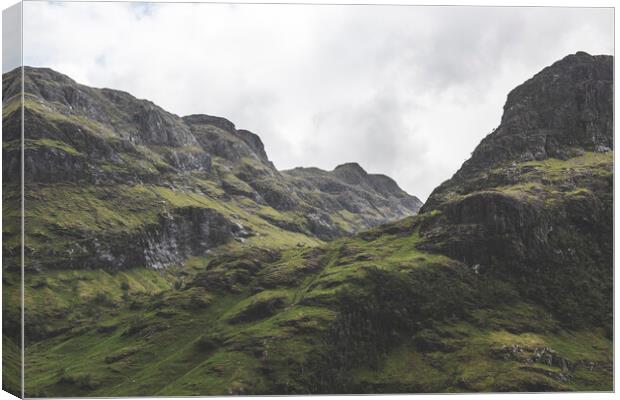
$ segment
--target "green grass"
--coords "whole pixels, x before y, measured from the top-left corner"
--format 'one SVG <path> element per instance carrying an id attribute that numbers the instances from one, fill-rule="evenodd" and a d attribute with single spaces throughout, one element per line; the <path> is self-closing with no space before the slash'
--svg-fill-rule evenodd
<path id="1" fill-rule="evenodd" d="M 67 144 L 61 141 L 45 138 L 41 138 L 39 139 L 27 139 L 24 141 L 25 149 L 43 147 L 56 149 L 64 152 L 73 156 L 81 156 L 82 154 L 76 150 L 73 146 Z"/>
<path id="2" fill-rule="evenodd" d="M 470 195 L 485 191 L 500 193 L 527 201 L 544 201 L 553 206 L 558 197 L 574 191 L 586 189 L 575 185 L 582 185 L 587 184 L 594 179 L 611 179 L 613 175 L 613 165 L 614 151 L 609 151 L 604 153 L 586 152 L 583 155 L 563 160 L 553 158 L 515 163 L 505 163 L 469 178 L 466 182 L 452 181 L 450 188 L 445 188 L 438 196 L 447 202 L 457 202 Z M 495 185 L 496 180 L 503 181 L 509 180 L 511 184 Z"/>
<path id="3" fill-rule="evenodd" d="M 592 167 L 600 167 L 603 171 L 596 171 L 597 173 L 607 171 L 609 166 L 613 161 L 614 153 L 613 151 L 603 152 L 604 153 L 592 152 L 584 152 L 583 155 L 563 160 L 553 158 L 549 158 L 541 161 L 532 161 L 524 162 L 519 164 L 520 167 L 533 167 L 537 169 L 542 169 L 549 173 L 554 173 L 558 174 L 563 173 L 570 173 L 569 169 L 592 171 Z"/>
<path id="4" fill-rule="evenodd" d="M 489 330 L 484 327 L 462 323 L 442 325 L 437 329 L 440 333 L 439 340 L 446 345 L 447 350 L 426 352 L 420 351 L 413 342 L 393 349 L 376 368 L 361 367 L 352 372 L 355 390 L 361 392 L 490 392 L 500 391 L 575 390 L 611 390 L 611 370 L 604 370 L 611 367 L 611 353 L 612 343 L 592 333 L 583 331 L 571 333 L 562 331 L 555 333 L 547 332 L 538 334 L 529 332 L 515 334 L 502 330 Z M 527 349 L 517 357 L 531 357 L 533 349 L 550 348 L 573 363 L 583 359 L 595 360 L 599 363 L 598 371 L 593 372 L 581 364 L 571 371 L 563 371 L 559 366 L 550 366 L 542 362 L 532 362 L 492 355 L 495 350 L 516 345 Z M 563 382 L 546 375 L 546 373 L 571 375 L 569 382 Z M 573 349 L 579 349 L 576 354 Z"/>
<path id="5" fill-rule="evenodd" d="M 15 342 L 14 338 L 8 336 L 3 334 L 2 343 L 2 371 L 3 389 L 16 396 L 21 396 L 21 347 Z"/>

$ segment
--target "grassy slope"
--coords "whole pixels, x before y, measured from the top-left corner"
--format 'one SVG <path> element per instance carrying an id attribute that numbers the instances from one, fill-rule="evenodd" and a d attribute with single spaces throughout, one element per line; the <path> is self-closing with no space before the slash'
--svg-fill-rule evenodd
<path id="1" fill-rule="evenodd" d="M 316 370 L 322 363 L 314 358 L 335 351 L 330 338 L 342 307 L 360 307 L 354 300 L 350 305 L 343 299 L 352 294 L 364 298 L 372 288 L 375 269 L 380 268 L 392 279 L 408 281 L 412 270 L 446 269 L 455 274 L 460 268 L 451 260 L 413 250 L 417 239 L 415 233 L 407 236 L 386 237 L 370 242 L 358 239 L 341 240 L 326 246 L 325 265 L 320 271 L 301 276 L 295 285 L 286 284 L 256 292 L 265 275 L 283 276 L 300 269 L 300 259 L 307 250 L 290 251 L 280 260 L 264 266 L 240 293 L 211 292 L 198 287 L 155 289 L 148 294 L 124 272 L 116 275 L 106 287 L 120 287 L 119 282 L 130 282 L 125 300 L 120 288 L 98 303 L 88 302 L 89 314 L 73 330 L 28 347 L 27 391 L 33 395 L 87 394 L 92 395 L 169 395 L 335 391 L 385 392 L 524 390 L 611 390 L 611 343 L 598 331 L 569 332 L 561 329 L 547 312 L 518 298 L 498 306 L 472 307 L 464 321 L 437 307 L 418 321 L 422 325 L 413 336 L 401 330 L 395 334 L 393 345 L 378 349 L 345 337 L 354 352 L 358 348 L 376 352 L 377 359 L 352 369 L 345 386 L 316 386 Z M 517 344 L 530 350 L 550 347 L 573 364 L 585 359 L 597 365 L 591 372 L 585 363 L 568 372 L 554 364 L 521 362 L 494 355 L 494 351 Z M 433 288 L 432 295 L 448 297 L 454 294 L 453 287 L 438 285 Z M 257 305 L 267 304 L 274 299 L 281 299 L 265 312 L 259 314 Z M 563 382 L 557 376 L 570 374 L 570 380 Z M 81 292 L 92 290 L 85 281 Z M 416 318 L 403 311 L 402 319 Z M 40 288 L 27 291 L 33 294 L 46 289 Z M 148 274 L 144 269 L 132 274 Z M 345 256 L 354 250 L 355 257 Z M 165 282 L 164 277 L 152 281 Z M 386 305 L 378 302 L 379 310 Z"/>
<path id="2" fill-rule="evenodd" d="M 2 366 L 2 373 L 3 387 L 2 389 L 17 396 L 21 396 L 21 349 L 10 336 L 3 335 L 2 346 L 3 359 Z"/>
<path id="3" fill-rule="evenodd" d="M 483 391 L 612 390 L 612 343 L 599 328 L 568 331 L 548 311 L 519 296 L 513 285 L 475 274 L 470 267 L 443 256 L 418 250 L 417 226 L 425 218 L 435 217 L 430 213 L 316 247 L 283 246 L 277 258 L 266 258 L 255 248 L 239 246 L 231 258 L 223 255 L 189 259 L 185 266 L 163 273 L 142 269 L 113 274 L 102 271 L 59 272 L 46 276 L 46 284 L 28 281 L 27 302 L 60 310 L 71 309 L 77 323 L 69 330 L 29 346 L 26 372 L 29 395 L 170 395 L 254 393 Z M 537 162 L 534 169 L 552 179 L 570 168 L 609 168 L 613 154 L 587 155 L 577 160 Z M 83 273 L 86 279 L 78 279 L 77 296 L 70 294 L 61 280 Z M 224 276 L 235 284 L 224 289 L 208 285 Z M 526 188 L 500 188 L 517 196 L 530 195 Z M 105 286 L 106 296 L 94 296 Z M 45 301 L 52 293 L 56 300 Z"/>

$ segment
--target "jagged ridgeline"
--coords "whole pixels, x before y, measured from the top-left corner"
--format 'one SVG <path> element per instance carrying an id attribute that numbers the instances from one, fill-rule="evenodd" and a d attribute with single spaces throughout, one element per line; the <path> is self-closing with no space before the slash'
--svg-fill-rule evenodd
<path id="1" fill-rule="evenodd" d="M 500 126 L 484 139 L 460 170 L 436 189 L 417 216 L 420 203 L 385 176 L 367 174 L 358 164 L 344 164 L 329 172 L 307 167 L 278 172 L 268 159 L 259 137 L 220 118 L 200 114 L 181 118 L 123 92 L 85 87 L 50 69 L 25 69 L 25 286 L 26 396 L 93 396 L 521 391 L 612 390 L 613 202 L 613 57 L 575 53 L 548 67 L 509 94 Z M 5 305 L 19 295 L 19 218 L 4 208 L 4 261 L 5 363 L 18 359 L 15 331 L 20 313 Z M 4 154 L 4 202 L 20 197 L 14 186 L 18 176 L 19 100 L 15 72 L 3 76 Z M 5 388 L 15 391 L 15 378 L 5 371 Z"/>

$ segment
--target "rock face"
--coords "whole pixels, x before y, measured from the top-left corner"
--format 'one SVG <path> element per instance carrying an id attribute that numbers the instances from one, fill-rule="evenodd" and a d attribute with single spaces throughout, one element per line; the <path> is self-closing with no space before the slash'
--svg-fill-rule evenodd
<path id="1" fill-rule="evenodd" d="M 444 195 L 457 187 L 461 181 L 472 181 L 478 174 L 487 172 L 495 166 L 508 161 L 516 163 L 550 158 L 565 159 L 580 155 L 585 151 L 604 151 L 613 149 L 613 57 L 604 55 L 592 56 L 581 51 L 554 63 L 509 93 L 500 126 L 484 138 L 453 178 L 436 188 L 425 205 L 424 210 L 436 208 L 438 204 L 445 200 Z M 490 182 L 490 187 L 502 182 Z"/>
<path id="2" fill-rule="evenodd" d="M 500 126 L 482 141 L 471 157 L 452 178 L 435 189 L 421 213 L 436 215 L 421 229 L 426 239 L 423 248 L 441 252 L 485 271 L 521 281 L 523 292 L 562 314 L 563 318 L 575 320 L 605 318 L 611 312 L 613 235 L 613 61 L 611 56 L 592 56 L 582 52 L 566 57 L 545 69 L 509 94 Z M 577 281 L 584 292 L 554 293 L 548 288 L 575 285 Z M 575 305 L 589 297 L 593 303 L 586 309 Z"/>
<path id="3" fill-rule="evenodd" d="M 89 269 L 94 265 L 110 270 L 123 270 L 143 265 L 158 269 L 173 265 L 177 265 L 190 256 L 208 255 L 209 250 L 225 243 L 232 239 L 241 237 L 245 235 L 243 228 L 231 222 L 221 214 L 209 209 L 188 207 L 175 210 L 173 214 L 161 215 L 155 223 L 144 227 L 139 231 L 121 235 L 93 235 L 92 240 L 71 247 L 63 264 L 63 268 Z M 36 265 L 36 260 L 32 260 Z"/>
<path id="4" fill-rule="evenodd" d="M 325 171 L 315 168 L 297 168 L 283 172 L 297 189 L 298 196 L 315 209 L 316 221 L 320 221 L 323 215 L 327 220 L 324 232 L 320 227 L 316 228 L 321 236 L 332 237 L 338 236 L 330 232 L 329 215 L 330 210 L 345 210 L 352 215 L 357 216 L 357 220 L 369 227 L 393 220 L 395 216 L 402 218 L 416 213 L 422 205 L 420 200 L 406 193 L 390 178 L 384 175 L 369 174 L 355 162 L 337 166 L 333 171 Z M 315 196 L 314 193 L 323 193 L 323 196 Z"/>
<path id="5" fill-rule="evenodd" d="M 311 169 L 280 172 L 270 162 L 260 137 L 252 132 L 240 129 L 224 118 L 207 115 L 176 116 L 148 101 L 138 99 L 125 92 L 87 87 L 51 69 L 26 67 L 24 74 L 25 101 L 24 152 L 25 181 L 34 220 L 38 213 L 54 213 L 52 209 L 46 210 L 38 190 L 55 191 L 59 196 L 75 187 L 115 191 L 115 187 L 148 188 L 157 193 L 165 188 L 192 198 L 175 205 L 176 196 L 153 199 L 153 203 L 143 203 L 141 197 L 134 200 L 142 205 L 140 210 L 128 211 L 137 215 L 148 211 L 148 221 L 131 227 L 75 226 L 72 230 L 52 226 L 60 221 L 52 221 L 44 227 L 50 239 L 59 232 L 70 233 L 79 243 L 89 240 L 90 244 L 81 245 L 83 251 L 50 247 L 33 239 L 32 251 L 34 263 L 41 266 L 54 257 L 62 264 L 63 254 L 72 251 L 69 264 L 82 267 L 89 264 L 120 268 L 144 264 L 157 267 L 174 263 L 190 255 L 201 255 L 208 245 L 194 243 L 194 238 L 182 236 L 213 217 L 198 213 L 189 215 L 187 207 L 211 208 L 227 203 L 229 215 L 219 214 L 223 232 L 194 232 L 197 237 L 204 234 L 206 244 L 220 244 L 235 237 L 231 227 L 241 223 L 236 209 L 258 214 L 262 220 L 254 222 L 319 239 L 330 239 L 416 213 L 422 203 L 402 190 L 388 177 L 369 175 L 358 166 L 355 172 L 347 172 L 348 167 L 340 166 L 332 173 Z M 17 70 L 3 75 L 4 139 L 4 182 L 17 185 L 20 181 L 20 87 L 17 83 L 21 73 Z M 105 206 L 106 198 L 91 199 L 83 191 L 78 199 L 84 201 L 83 213 L 90 207 Z M 135 248 L 125 258 L 119 238 L 130 241 Z M 174 224 L 170 225 L 169 213 L 175 214 Z M 195 245 L 180 243 L 189 238 Z M 361 182 L 352 180 L 356 173 Z M 89 259 L 86 254 L 90 252 L 96 255 Z M 319 182 L 326 176 L 330 182 Z"/>

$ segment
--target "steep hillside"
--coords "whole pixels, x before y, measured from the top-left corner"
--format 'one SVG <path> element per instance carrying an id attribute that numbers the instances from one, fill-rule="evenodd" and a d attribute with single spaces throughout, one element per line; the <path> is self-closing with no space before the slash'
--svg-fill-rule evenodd
<path id="1" fill-rule="evenodd" d="M 79 223 L 87 229 L 111 233 L 108 239 L 140 246 L 128 233 L 150 214 L 155 228 L 145 243 L 154 243 L 153 253 L 178 254 L 188 258 L 161 268 L 86 269 L 61 267 L 60 258 L 55 268 L 38 267 L 39 273 L 26 273 L 26 394 L 30 396 L 68 396 L 265 394 L 613 390 L 612 298 L 613 272 L 613 184 L 612 57 L 577 53 L 549 67 L 509 94 L 501 125 L 485 139 L 454 177 L 437 188 L 420 214 L 321 244 L 310 230 L 281 229 L 274 221 L 296 209 L 240 172 L 248 168 L 259 181 L 289 182 L 305 205 L 319 209 L 344 207 L 343 218 L 364 214 L 367 197 L 380 192 L 386 201 L 372 201 L 377 214 L 414 204 L 388 177 L 368 175 L 356 164 L 345 164 L 330 172 L 307 168 L 278 172 L 271 168 L 253 136 L 244 136 L 253 146 L 255 156 L 232 174 L 248 195 L 211 194 L 223 179 L 199 185 L 191 173 L 185 187 L 176 172 L 170 188 L 160 183 L 123 183 L 122 190 L 111 192 L 110 186 L 68 185 L 79 200 L 85 198 L 82 188 L 95 191 L 88 202 L 67 204 L 71 190 L 56 198 L 40 183 L 30 201 L 40 198 L 60 209 L 31 237 L 43 243 L 27 256 L 37 255 L 50 233 L 62 238 Z M 214 122 L 191 122 L 188 137 L 199 138 Z M 242 208 L 262 201 L 270 204 L 269 215 Z M 159 202 L 172 209 L 166 217 L 148 207 Z M 187 246 L 211 247 L 204 255 L 194 256 Z M 211 169 L 229 163 L 225 157 L 212 157 Z M 216 241 L 229 234 L 230 241 L 191 244 L 197 238 Z M 16 286 L 18 276 L 5 273 L 5 285 Z M 96 250 L 102 241 L 98 233 L 90 245 Z M 9 301 L 19 293 L 9 289 Z M 185 117 L 202 121 L 212 117 Z"/>
<path id="2" fill-rule="evenodd" d="M 471 157 L 453 177 L 441 185 L 432 193 L 423 211 L 442 214 L 422 229 L 425 240 L 423 248 L 439 252 L 472 265 L 477 264 L 477 269 L 510 281 L 519 280 L 522 294 L 547 306 L 568 324 L 605 323 L 611 338 L 613 246 L 613 59 L 609 56 L 590 56 L 584 52 L 569 56 L 548 67 L 509 94 L 500 126 L 482 141 Z"/>

